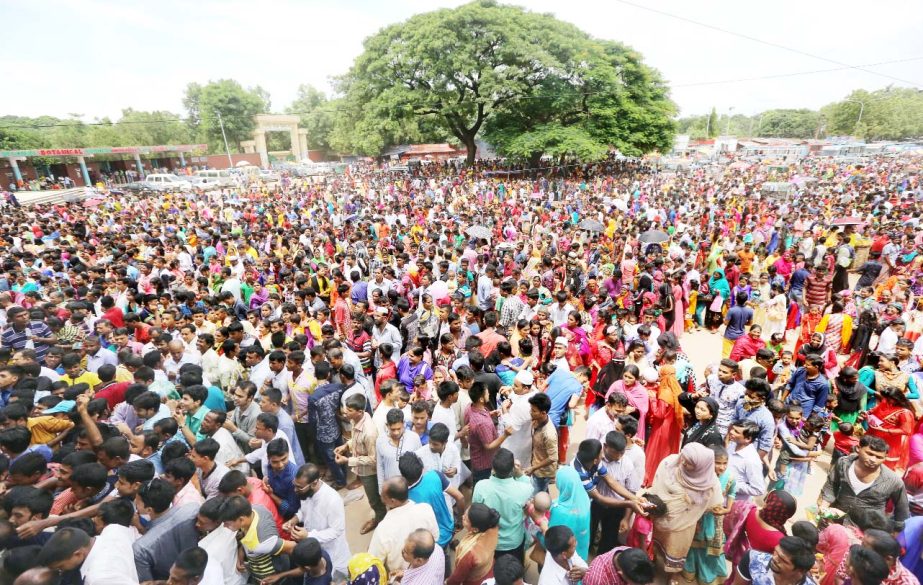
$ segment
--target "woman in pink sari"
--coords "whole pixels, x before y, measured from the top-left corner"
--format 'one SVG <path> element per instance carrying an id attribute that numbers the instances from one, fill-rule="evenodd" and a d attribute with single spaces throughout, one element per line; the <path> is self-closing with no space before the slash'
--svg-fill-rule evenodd
<path id="1" fill-rule="evenodd" d="M 790 251 L 786 250 L 778 260 L 773 265 L 777 271 L 777 275 L 782 277 L 787 284 L 793 271 L 794 267 Z"/>
<path id="2" fill-rule="evenodd" d="M 836 570 L 852 545 L 861 543 L 865 531 L 875 529 L 889 531 L 890 521 L 882 512 L 861 508 L 851 513 L 849 525 L 832 523 L 821 531 L 817 547 L 817 552 L 823 555 L 824 576 L 819 585 L 835 585 Z"/>
<path id="3" fill-rule="evenodd" d="M 680 338 L 685 328 L 685 319 L 688 306 L 686 292 L 683 286 L 685 278 L 685 273 L 681 271 L 673 281 L 672 288 L 675 316 L 671 330 L 677 338 Z"/>
<path id="4" fill-rule="evenodd" d="M 649 408 L 649 396 L 647 390 L 639 381 L 640 373 L 638 367 L 632 364 L 626 364 L 624 368 L 621 379 L 613 383 L 608 389 L 604 398 L 604 404 L 610 395 L 617 392 L 625 395 L 628 399 L 631 406 L 637 410 L 639 422 L 638 427 L 637 438 L 641 440 L 645 440 L 645 435 L 646 419 Z"/>
<path id="5" fill-rule="evenodd" d="M 575 310 L 570 312 L 567 317 L 567 322 L 562 328 L 563 335 L 568 338 L 570 349 L 574 350 L 579 355 L 583 365 L 588 364 L 591 352 L 591 348 L 587 334 L 583 327 L 583 321 L 581 313 Z"/>
<path id="6" fill-rule="evenodd" d="M 923 418 L 921 418 L 916 428 L 915 433 L 909 438 L 909 450 L 908 469 L 918 463 L 923 462 Z"/>

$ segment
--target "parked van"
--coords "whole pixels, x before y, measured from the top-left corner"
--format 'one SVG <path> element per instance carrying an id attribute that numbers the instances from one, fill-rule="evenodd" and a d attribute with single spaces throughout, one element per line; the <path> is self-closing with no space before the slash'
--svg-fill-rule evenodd
<path id="1" fill-rule="evenodd" d="M 190 190 L 191 186 L 190 182 L 183 179 L 176 175 L 165 173 L 149 174 L 145 179 L 146 182 L 151 184 L 153 188 L 159 191 L 173 191 Z"/>
<path id="2" fill-rule="evenodd" d="M 195 172 L 194 175 L 198 177 L 202 177 L 207 183 L 216 184 L 222 187 L 229 186 L 233 186 L 235 183 L 234 178 L 228 170 L 208 169 L 210 170 L 200 170 Z"/>

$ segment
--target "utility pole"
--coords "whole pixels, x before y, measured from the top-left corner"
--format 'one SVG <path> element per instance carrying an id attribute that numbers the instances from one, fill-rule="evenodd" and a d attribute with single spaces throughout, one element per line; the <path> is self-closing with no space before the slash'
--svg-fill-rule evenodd
<path id="1" fill-rule="evenodd" d="M 732 113 L 734 109 L 734 107 L 730 107 L 729 109 L 728 118 L 726 126 L 726 131 L 725 135 L 729 137 L 729 131 L 731 120 Z"/>
<path id="2" fill-rule="evenodd" d="M 220 111 L 216 111 L 222 133 L 224 143 L 226 150 L 228 161 L 229 169 L 234 167 L 233 162 L 230 151 L 223 122 Z"/>

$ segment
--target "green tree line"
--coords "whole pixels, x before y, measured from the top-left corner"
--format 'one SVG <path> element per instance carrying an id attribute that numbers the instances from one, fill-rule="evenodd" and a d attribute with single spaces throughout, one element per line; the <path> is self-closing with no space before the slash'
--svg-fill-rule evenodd
<path id="1" fill-rule="evenodd" d="M 853 136 L 867 140 L 892 140 L 915 139 L 923 137 L 923 92 L 907 88 L 886 87 L 877 91 L 855 90 L 843 99 L 824 106 L 818 110 L 804 109 L 771 109 L 752 116 L 723 114 L 719 116 L 714 107 L 708 115 L 690 116 L 676 120 L 676 131 L 681 134 L 689 134 L 693 139 L 710 138 L 727 133 L 736 136 L 753 136 L 808 139 L 832 136 Z"/>
<path id="2" fill-rule="evenodd" d="M 891 87 L 871 92 L 860 90 L 820 109 L 775 109 L 752 115 L 717 113 L 679 118 L 664 78 L 632 48 L 618 42 L 594 38 L 570 24 L 542 14 L 488 0 L 477 0 L 459 7 L 423 13 L 384 28 L 365 40 L 363 50 L 347 72 L 333 80 L 333 96 L 308 85 L 300 85 L 295 100 L 282 110 L 300 116 L 302 126 L 308 130 L 309 147 L 333 153 L 377 155 L 388 147 L 404 143 L 449 141 L 466 148 L 469 161 L 475 157 L 476 140 L 484 139 L 505 157 L 534 162 L 543 156 L 591 160 L 603 157 L 612 147 L 629 156 L 670 149 L 676 132 L 699 138 L 723 135 L 807 138 L 851 134 L 867 139 L 897 139 L 923 137 L 923 92 Z M 0 116 L 0 149 L 207 143 L 211 152 L 224 152 L 222 124 L 231 150 L 239 152 L 241 141 L 251 140 L 255 114 L 272 112 L 270 96 L 261 86 L 245 87 L 233 79 L 188 83 L 183 96 L 184 112 L 124 110 L 117 120 L 102 118 L 86 124 L 77 113 L 64 118 Z M 268 135 L 269 150 L 290 149 L 289 137 L 274 132 Z"/>

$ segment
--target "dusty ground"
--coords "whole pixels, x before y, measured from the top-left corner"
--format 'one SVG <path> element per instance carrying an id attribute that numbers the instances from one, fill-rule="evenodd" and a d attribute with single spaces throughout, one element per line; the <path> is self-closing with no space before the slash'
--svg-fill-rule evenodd
<path id="1" fill-rule="evenodd" d="M 685 333 L 681 339 L 683 349 L 694 363 L 700 379 L 704 369 L 708 364 L 716 362 L 721 357 L 721 333 L 712 334 L 705 331 Z M 360 528 L 372 514 L 364 495 L 358 500 L 352 500 L 363 493 L 361 488 L 348 494 L 346 498 L 351 500 L 347 505 L 347 535 L 352 553 L 366 551 L 371 535 L 359 535 Z M 815 503 L 824 481 L 829 464 L 829 454 L 824 454 L 819 459 L 806 483 L 804 493 L 799 499 L 799 510 L 794 520 L 805 519 L 804 508 L 808 505 Z M 573 456 L 577 445 L 583 437 L 583 416 L 576 416 L 576 423 L 571 433 L 570 456 Z M 532 563 L 527 570 L 527 583 L 534 583 L 538 582 L 537 567 Z M 788 337 L 793 338 L 794 334 L 790 332 Z"/>

